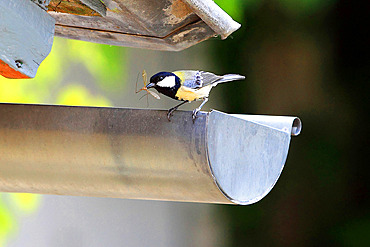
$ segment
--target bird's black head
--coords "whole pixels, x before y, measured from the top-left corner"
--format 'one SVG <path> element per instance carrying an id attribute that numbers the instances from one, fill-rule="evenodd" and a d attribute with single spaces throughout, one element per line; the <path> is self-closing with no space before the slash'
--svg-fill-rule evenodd
<path id="1" fill-rule="evenodd" d="M 159 72 L 151 77 L 150 79 L 150 83 L 145 87 L 150 88 L 154 88 L 159 92 L 163 94 L 172 98 L 175 98 L 176 93 L 178 89 L 181 85 L 181 81 L 180 78 L 173 73 L 169 72 Z"/>

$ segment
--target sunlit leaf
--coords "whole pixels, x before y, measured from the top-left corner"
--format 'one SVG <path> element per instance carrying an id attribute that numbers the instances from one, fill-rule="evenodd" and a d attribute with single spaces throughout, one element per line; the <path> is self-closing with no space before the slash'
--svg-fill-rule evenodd
<path id="1" fill-rule="evenodd" d="M 1 200 L 0 201 L 0 247 L 4 245 L 11 232 L 14 231 L 15 226 L 16 228 L 16 223 L 14 219 L 11 215 L 11 212 L 6 208 Z"/>
<path id="2" fill-rule="evenodd" d="M 106 91 L 115 92 L 123 87 L 124 83 L 124 75 L 126 75 L 125 52 L 125 48 L 92 43 L 73 40 L 68 40 L 69 57 L 71 63 L 80 63 L 84 65 L 95 79 L 97 84 Z"/>
<path id="3" fill-rule="evenodd" d="M 28 213 L 32 213 L 39 207 L 41 200 L 41 195 L 36 194 L 24 193 L 14 193 L 10 194 L 10 197 L 17 209 L 23 212 Z"/>
<path id="4" fill-rule="evenodd" d="M 108 99 L 103 96 L 99 95 L 92 95 L 84 86 L 77 84 L 73 84 L 68 86 L 63 88 L 63 89 L 58 96 L 56 104 L 70 105 L 89 106 L 109 106 L 112 104 L 111 103 Z"/>

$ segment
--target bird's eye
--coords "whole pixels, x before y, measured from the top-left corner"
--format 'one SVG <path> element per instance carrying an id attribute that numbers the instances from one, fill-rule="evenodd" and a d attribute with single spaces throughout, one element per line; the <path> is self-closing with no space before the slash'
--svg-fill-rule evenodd
<path id="1" fill-rule="evenodd" d="M 165 78 L 162 76 L 160 76 L 159 79 L 162 80 Z"/>

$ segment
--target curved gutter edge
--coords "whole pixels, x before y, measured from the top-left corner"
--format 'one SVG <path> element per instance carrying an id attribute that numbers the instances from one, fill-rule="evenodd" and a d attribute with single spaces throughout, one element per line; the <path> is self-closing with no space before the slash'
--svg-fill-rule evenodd
<path id="1" fill-rule="evenodd" d="M 187 3 L 192 10 L 217 34 L 221 36 L 222 39 L 226 39 L 229 35 L 241 27 L 241 24 L 235 21 L 223 10 L 212 0 L 182 0 Z"/>
<path id="2" fill-rule="evenodd" d="M 218 182 L 214 174 L 209 156 L 209 152 L 208 137 L 209 137 L 208 133 L 209 121 L 209 117 L 212 112 L 214 110 L 211 110 L 211 112 L 207 112 L 206 121 L 205 132 L 205 145 L 206 157 L 209 170 L 213 180 L 216 186 L 222 195 L 228 200 L 230 204 L 237 204 L 239 203 L 235 201 L 225 193 Z"/>
<path id="3" fill-rule="evenodd" d="M 248 115 L 230 115 L 231 119 L 221 117 L 217 117 L 216 125 L 219 124 L 231 135 L 225 138 L 219 135 L 220 126 L 211 126 L 212 122 L 210 117 L 213 112 L 207 114 L 206 129 L 206 152 L 208 163 L 214 182 L 223 195 L 232 203 L 242 205 L 247 205 L 255 203 L 261 200 L 272 190 L 280 176 L 287 160 L 291 137 L 299 134 L 302 126 L 300 119 L 296 117 L 264 116 L 257 116 L 266 120 L 265 124 L 247 119 Z M 216 111 L 212 111 L 217 115 L 229 115 Z M 234 129 L 238 126 L 238 122 L 241 123 L 240 128 Z M 246 121 L 244 125 L 240 120 Z M 245 135 L 240 136 L 240 133 L 245 133 Z"/>
<path id="4" fill-rule="evenodd" d="M 251 121 L 265 126 L 289 133 L 292 136 L 298 136 L 300 133 L 302 129 L 302 122 L 299 117 L 292 116 L 294 117 L 288 116 L 282 116 L 260 115 L 253 115 L 233 114 L 229 114 L 232 116 L 243 119 L 244 120 Z"/>

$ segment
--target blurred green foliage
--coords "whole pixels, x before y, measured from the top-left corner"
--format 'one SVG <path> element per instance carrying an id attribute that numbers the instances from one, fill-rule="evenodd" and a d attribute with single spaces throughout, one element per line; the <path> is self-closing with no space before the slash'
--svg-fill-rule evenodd
<path id="1" fill-rule="evenodd" d="M 279 6 L 285 13 L 286 14 L 294 18 L 305 18 L 308 16 L 313 15 L 318 12 L 326 9 L 331 7 L 335 4 L 336 0 L 329 0 L 325 1 L 315 0 L 279 0 Z"/>
<path id="2" fill-rule="evenodd" d="M 213 59 L 217 63 L 220 73 L 236 72 L 247 76 L 246 83 L 226 84 L 222 88 L 229 112 L 286 115 L 297 115 L 303 120 L 303 129 L 300 136 L 293 138 L 288 158 L 283 173 L 274 188 L 262 201 L 247 207 L 219 206 L 219 211 L 229 216 L 231 246 L 368 246 L 370 242 L 367 232 L 370 232 L 370 188 L 368 174 L 368 159 L 363 155 L 369 152 L 370 130 L 359 127 L 368 121 L 370 108 L 368 102 L 370 61 L 369 56 L 369 31 L 363 25 L 368 14 L 364 6 L 341 0 L 324 1 L 310 0 L 293 1 L 289 0 L 278 0 L 274 1 L 263 1 L 251 8 L 237 1 L 216 1 L 235 18 L 243 17 L 241 29 L 233 33 L 233 37 L 221 42 L 216 40 L 210 41 Z"/>
<path id="3" fill-rule="evenodd" d="M 245 19 L 249 19 L 249 16 L 245 13 L 249 13 L 257 10 L 260 6 L 268 4 L 277 8 L 281 10 L 288 16 L 295 18 L 304 18 L 308 16 L 313 15 L 318 12 L 328 9 L 334 5 L 337 0 L 319 1 L 321 0 L 282 0 L 268 1 L 246 0 L 230 0 L 226 1 L 220 0 L 215 0 L 216 3 L 235 20 L 239 22 L 244 22 Z"/>
<path id="4" fill-rule="evenodd" d="M 122 89 L 123 85 L 122 80 L 123 75 L 126 75 L 125 51 L 122 47 L 110 46 L 87 42 L 72 40 L 68 40 L 67 42 L 69 50 L 69 56 L 68 61 L 72 63 L 79 63 L 83 65 L 95 79 L 95 82 L 104 90 L 110 92 L 114 92 Z"/>
<path id="5" fill-rule="evenodd" d="M 5 243 L 10 234 L 14 231 L 15 226 L 15 222 L 10 211 L 3 201 L 1 194 L 0 197 L 0 247 L 4 246 Z"/>
<path id="6" fill-rule="evenodd" d="M 65 105 L 76 105 L 99 106 L 110 106 L 111 104 L 109 100 L 103 96 L 101 95 L 97 95 L 95 96 L 90 93 L 85 87 L 79 84 L 70 84 L 61 90 L 56 100 L 57 105 L 58 104 Z"/>
<path id="7" fill-rule="evenodd" d="M 18 228 L 17 217 L 15 216 L 21 214 L 25 215 L 34 213 L 40 205 L 41 199 L 41 195 L 22 193 L 15 193 L 9 194 L 2 193 L 4 194 L 0 194 L 0 247 L 5 246 L 8 239 L 11 237 L 16 235 Z"/>
<path id="8" fill-rule="evenodd" d="M 41 195 L 36 194 L 22 193 L 12 193 L 14 194 L 9 194 L 10 196 L 10 201 L 12 206 L 18 210 L 25 213 L 32 213 L 36 211 L 39 206 L 41 202 Z"/>
<path id="9" fill-rule="evenodd" d="M 253 0 L 229 0 L 225 1 L 221 0 L 215 0 L 215 3 L 219 6 L 229 15 L 235 20 L 242 23 L 245 18 L 245 9 L 255 9 L 259 7 L 263 1 Z"/>

